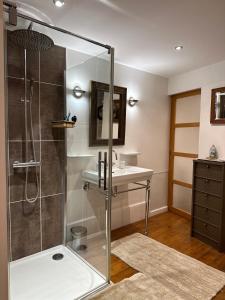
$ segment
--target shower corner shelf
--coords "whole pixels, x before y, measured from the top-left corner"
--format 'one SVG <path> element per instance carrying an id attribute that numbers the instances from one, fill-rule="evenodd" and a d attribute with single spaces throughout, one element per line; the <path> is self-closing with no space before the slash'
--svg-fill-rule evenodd
<path id="1" fill-rule="evenodd" d="M 54 121 L 50 122 L 52 123 L 52 128 L 73 128 L 75 127 L 75 123 L 77 122 L 69 121 L 62 120 L 58 121 Z"/>

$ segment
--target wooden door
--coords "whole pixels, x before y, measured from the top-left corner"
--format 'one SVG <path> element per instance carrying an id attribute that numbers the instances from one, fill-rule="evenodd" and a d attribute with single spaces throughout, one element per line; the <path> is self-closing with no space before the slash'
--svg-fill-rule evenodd
<path id="1" fill-rule="evenodd" d="M 201 89 L 195 90 L 171 96 L 171 113 L 170 136 L 169 165 L 168 188 L 168 207 L 169 211 L 176 213 L 189 219 L 191 215 L 191 210 L 192 178 L 193 159 L 197 159 L 198 155 L 199 130 L 200 122 L 200 105 Z"/>

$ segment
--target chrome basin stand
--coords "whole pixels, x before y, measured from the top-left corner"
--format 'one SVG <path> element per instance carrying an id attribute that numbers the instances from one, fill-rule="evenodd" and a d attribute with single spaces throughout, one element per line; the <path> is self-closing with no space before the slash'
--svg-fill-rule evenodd
<path id="1" fill-rule="evenodd" d="M 138 186 L 140 187 L 135 187 L 133 188 L 120 191 L 118 191 L 118 187 L 116 186 L 115 185 L 112 189 L 112 196 L 115 197 L 119 194 L 130 192 L 138 190 L 145 189 L 145 229 L 144 234 L 147 235 L 148 235 L 149 231 L 148 227 L 149 215 L 150 202 L 151 186 L 151 181 L 152 180 L 148 179 L 146 180 L 146 184 L 135 182 L 131 184 L 139 185 Z M 88 190 L 91 188 L 91 184 L 89 183 L 91 182 L 85 181 L 83 187 L 83 189 L 87 191 Z M 96 188 L 92 188 L 94 189 L 102 192 L 107 198 L 107 190 L 103 190 L 103 189 L 100 190 Z M 93 186 L 95 186 L 94 182 L 92 185 Z"/>
<path id="2" fill-rule="evenodd" d="M 150 196 L 151 188 L 150 181 L 148 178 L 146 187 L 145 202 L 145 235 L 148 235 L 149 232 L 148 229 L 149 211 L 150 205 Z"/>

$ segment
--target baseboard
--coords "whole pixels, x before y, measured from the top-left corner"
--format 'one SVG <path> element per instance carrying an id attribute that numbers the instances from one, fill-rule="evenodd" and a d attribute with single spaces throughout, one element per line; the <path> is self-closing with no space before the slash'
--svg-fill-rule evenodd
<path id="1" fill-rule="evenodd" d="M 140 202 L 131 205 L 117 208 L 112 208 L 112 229 L 114 229 L 122 227 L 126 225 L 131 224 L 144 219 L 145 211 L 145 202 Z M 97 219 L 94 215 L 90 217 L 76 221 L 67 225 L 67 237 L 69 237 L 69 241 L 71 239 L 70 232 L 71 227 L 76 226 L 86 226 L 88 231 L 88 238 L 93 238 L 97 236 L 104 231 L 103 230 L 99 224 Z M 159 214 L 169 211 L 167 206 L 164 206 L 150 211 L 150 217 Z"/>
<path id="2" fill-rule="evenodd" d="M 112 209 L 112 229 L 120 228 L 121 227 L 130 224 L 134 223 L 143 219 L 144 219 L 145 211 L 145 202 L 140 202 L 125 207 L 113 208 Z M 163 213 L 168 211 L 168 206 L 164 206 L 150 211 L 150 216 L 152 216 Z"/>
<path id="3" fill-rule="evenodd" d="M 168 211 L 168 206 L 163 206 L 165 207 L 156 208 L 158 209 L 152 210 L 150 212 L 150 216 L 152 216 L 163 213 Z"/>

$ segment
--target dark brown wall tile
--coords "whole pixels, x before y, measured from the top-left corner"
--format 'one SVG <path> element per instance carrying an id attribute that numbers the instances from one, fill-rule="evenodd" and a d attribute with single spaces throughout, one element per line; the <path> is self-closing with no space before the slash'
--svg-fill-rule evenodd
<path id="1" fill-rule="evenodd" d="M 52 128 L 52 126 L 51 122 L 54 121 L 59 120 L 63 120 L 64 118 L 64 87 L 46 84 L 41 84 L 40 94 L 41 96 L 41 134 L 42 140 L 63 140 L 64 138 L 64 129 L 58 128 Z"/>
<path id="2" fill-rule="evenodd" d="M 32 254 L 41 251 L 40 219 L 42 219 L 43 231 L 43 250 L 62 243 L 63 235 L 63 195 L 61 195 L 39 199 L 34 204 L 30 204 L 24 201 L 18 202 L 25 199 L 25 169 L 13 169 L 12 165 L 14 161 L 25 162 L 25 109 L 24 102 L 20 102 L 25 96 L 24 88 L 25 64 L 24 49 L 16 47 L 9 38 L 11 34 L 9 31 L 7 48 L 8 68 L 8 99 L 9 155 L 9 184 L 10 200 L 11 238 L 12 260 L 18 259 Z M 30 99 L 30 79 L 46 82 L 51 84 L 44 84 L 34 83 L 34 92 L 32 106 L 32 112 L 34 133 L 35 145 L 37 156 L 37 161 L 42 161 L 42 167 L 38 169 L 38 175 L 41 179 L 42 191 L 42 195 L 46 196 L 65 192 L 64 174 L 65 162 L 65 154 L 64 129 L 52 129 L 51 125 L 51 121 L 56 120 L 62 120 L 64 117 L 64 72 L 66 64 L 66 49 L 57 46 L 47 51 L 40 52 L 27 51 L 27 73 L 28 83 L 27 98 Z M 37 189 L 35 168 L 29 168 L 28 193 L 29 198 L 36 196 Z M 29 149 L 28 160 L 35 159 L 32 155 L 31 141 L 29 143 Z M 30 123 L 29 112 L 28 115 L 28 139 L 31 139 Z M 43 140 L 56 140 L 51 142 L 41 142 L 42 153 L 40 155 L 40 138 Z M 41 114 L 41 118 L 39 120 L 39 110 Z M 42 201 L 42 210 L 39 202 Z M 40 176 L 40 170 L 42 173 L 42 179 Z M 39 71 L 39 61 L 41 66 Z M 18 140 L 22 142 L 14 142 Z"/>
<path id="3" fill-rule="evenodd" d="M 25 162 L 25 142 L 9 142 L 9 178 L 10 200 L 11 202 L 23 200 L 25 199 L 25 187 L 26 169 L 24 168 L 13 169 L 13 161 Z M 29 168 L 28 179 L 28 197 L 31 198 L 35 197 L 37 192 L 36 177 L 36 168 Z M 35 145 L 36 157 L 37 161 L 40 161 L 40 143 L 35 141 Z M 29 149 L 28 156 L 28 160 L 34 159 L 32 152 L 32 144 L 30 141 L 28 145 L 29 146 L 28 151 Z M 38 168 L 38 179 L 40 183 L 40 168 Z"/>
<path id="4" fill-rule="evenodd" d="M 20 202 L 11 204 L 11 239 L 12 255 L 12 259 L 15 260 L 35 253 L 41 251 L 41 245 L 40 222 L 40 200 L 38 199 L 36 203 L 32 204 L 25 202 Z"/>
<path id="5" fill-rule="evenodd" d="M 8 72 L 8 76 L 23 78 L 25 77 L 25 53 L 24 49 L 17 46 L 14 42 L 15 39 L 10 31 L 8 31 L 7 48 L 7 56 Z M 30 79 L 39 80 L 39 52 L 37 51 L 29 51 L 28 49 L 27 54 L 27 78 Z"/>
<path id="6" fill-rule="evenodd" d="M 25 104 L 23 100 L 25 96 L 24 85 L 24 80 L 8 78 L 8 116 L 9 132 L 8 132 L 10 140 L 25 140 Z M 39 131 L 39 85 L 36 83 L 34 83 L 34 90 L 31 109 L 32 113 L 33 123 L 33 129 L 34 139 L 38 140 L 40 138 Z M 30 116 L 30 103 L 27 103 L 28 121 L 28 139 L 32 138 L 31 137 Z M 27 97 L 30 98 L 30 85 L 28 82 L 28 90 Z"/>
<path id="7" fill-rule="evenodd" d="M 31 120 L 32 120 L 33 128 L 33 136 L 34 140 L 39 140 L 40 138 L 40 119 L 39 112 L 40 114 L 39 108 L 40 110 L 39 95 L 39 83 L 33 83 L 33 91 L 32 93 L 32 88 L 29 81 L 29 83 L 27 87 L 28 91 L 27 92 L 27 97 L 29 100 L 27 107 L 28 116 L 27 120 L 28 128 L 27 126 L 28 135 L 28 139 L 31 139 L 32 141 L 31 124 Z"/>
<path id="8" fill-rule="evenodd" d="M 40 74 L 39 73 L 39 57 L 41 54 L 42 53 L 37 51 L 33 51 L 29 50 L 31 51 L 27 51 L 27 77 L 28 79 L 32 79 L 36 81 L 39 81 Z"/>
<path id="9" fill-rule="evenodd" d="M 21 99 L 24 99 L 24 81 L 19 79 L 14 79 L 8 78 L 8 131 L 9 139 L 12 140 L 24 140 L 25 138 L 25 115 L 24 102 L 21 101 Z"/>
<path id="10" fill-rule="evenodd" d="M 42 236 L 43 250 L 46 249 L 62 244 L 63 240 L 63 222 L 64 210 L 63 211 L 64 204 L 63 197 L 62 195 L 58 195 L 56 196 L 42 198 Z"/>
<path id="11" fill-rule="evenodd" d="M 58 46 L 55 46 L 50 49 L 46 51 L 41 52 L 40 59 L 40 74 L 41 82 L 44 82 L 57 84 L 64 85 L 64 72 L 66 68 L 66 49 Z"/>
<path id="12" fill-rule="evenodd" d="M 65 189 L 64 177 L 65 161 L 65 145 L 64 141 L 56 141 L 52 142 L 42 142 L 42 154 L 41 152 L 42 159 L 41 180 L 42 192 L 42 196 L 47 196 L 59 193 L 64 193 Z"/>
<path id="13" fill-rule="evenodd" d="M 7 67 L 8 74 L 9 76 L 20 77 L 18 78 L 24 77 L 24 50 L 21 48 L 16 47 L 13 43 L 13 38 L 11 37 L 11 33 L 12 32 L 8 31 L 7 42 L 7 63 L 8 69 Z"/>

